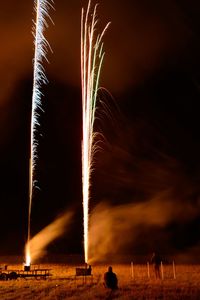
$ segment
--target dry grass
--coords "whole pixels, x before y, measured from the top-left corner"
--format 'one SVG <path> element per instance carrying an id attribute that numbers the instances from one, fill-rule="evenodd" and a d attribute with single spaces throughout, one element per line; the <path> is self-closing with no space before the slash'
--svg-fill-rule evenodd
<path id="1" fill-rule="evenodd" d="M 82 278 L 74 279 L 75 268 L 71 266 L 62 264 L 56 265 L 42 265 L 40 266 L 46 268 L 51 268 L 53 276 L 46 280 L 39 280 L 31 279 L 27 280 L 23 279 L 19 279 L 15 281 L 0 281 L 0 299 L 3 300 L 27 300 L 35 299 L 48 300 L 61 300 L 66 299 L 77 300 L 112 299 L 135 300 L 146 299 L 151 300 L 155 299 L 159 300 L 164 299 L 170 300 L 177 299 L 183 300 L 190 299 L 195 300 L 200 299 L 200 266 L 198 265 L 176 266 L 177 278 L 173 280 L 173 275 L 172 266 L 164 266 L 164 280 L 156 280 L 151 269 L 150 272 L 150 280 L 147 275 L 147 267 L 144 265 L 140 265 L 134 266 L 134 280 L 131 275 L 131 270 L 129 265 L 114 265 L 112 269 L 117 273 L 119 281 L 119 290 L 112 293 L 104 288 L 102 277 L 108 266 L 97 266 L 93 267 L 93 284 L 88 277 L 86 284 L 83 284 Z M 15 268 L 21 268 L 21 266 L 14 265 Z"/>

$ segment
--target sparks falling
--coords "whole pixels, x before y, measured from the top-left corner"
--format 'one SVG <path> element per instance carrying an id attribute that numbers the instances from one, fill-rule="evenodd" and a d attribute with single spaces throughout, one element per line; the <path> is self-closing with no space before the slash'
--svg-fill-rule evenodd
<path id="1" fill-rule="evenodd" d="M 89 216 L 89 195 L 91 170 L 92 170 L 93 157 L 96 147 L 94 138 L 98 134 L 93 131 L 94 125 L 96 105 L 98 88 L 99 88 L 99 79 L 103 60 L 105 53 L 103 50 L 102 38 L 110 23 L 107 24 L 102 32 L 96 36 L 93 34 L 96 32 L 97 18 L 96 12 L 97 8 L 96 4 L 90 18 L 91 1 L 89 0 L 88 7 L 85 15 L 84 9 L 82 9 L 81 26 L 81 70 L 82 92 L 82 117 L 83 127 L 82 150 L 82 175 L 83 197 L 83 207 L 84 229 L 84 248 L 85 262 L 88 263 L 88 238 Z"/>
<path id="2" fill-rule="evenodd" d="M 30 249 L 28 245 L 31 237 L 31 231 L 30 227 L 31 219 L 31 214 L 33 191 L 37 186 L 37 182 L 35 178 L 35 172 L 37 160 L 37 149 L 38 143 L 36 135 L 37 129 L 40 125 L 39 118 L 39 113 L 41 109 L 41 98 L 42 94 L 40 89 L 42 84 L 46 84 L 47 80 L 44 68 L 42 64 L 44 59 L 47 61 L 46 55 L 49 48 L 51 49 L 49 44 L 44 35 L 44 31 L 48 26 L 47 19 L 50 19 L 52 21 L 49 15 L 49 10 L 52 6 L 53 1 L 43 0 L 34 0 L 34 10 L 37 18 L 33 22 L 33 32 L 35 49 L 34 54 L 33 77 L 32 107 L 31 122 L 31 139 L 30 143 L 31 148 L 30 153 L 30 160 L 29 173 L 30 171 L 29 180 L 29 200 L 28 223 L 28 233 L 27 244 L 25 248 L 26 260 L 26 265 L 30 265 L 31 261 Z"/>

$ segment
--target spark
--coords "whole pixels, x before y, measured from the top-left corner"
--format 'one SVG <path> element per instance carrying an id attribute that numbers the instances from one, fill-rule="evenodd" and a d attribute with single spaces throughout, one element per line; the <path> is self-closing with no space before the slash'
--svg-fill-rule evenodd
<path id="1" fill-rule="evenodd" d="M 89 217 L 90 180 L 93 164 L 93 157 L 97 147 L 95 140 L 97 133 L 94 132 L 94 125 L 96 105 L 100 74 L 105 53 L 103 50 L 103 45 L 102 38 L 110 23 L 107 24 L 101 33 L 95 36 L 96 26 L 98 21 L 96 13 L 97 7 L 97 3 L 94 7 L 93 13 L 90 16 L 91 6 L 91 0 L 89 0 L 86 14 L 82 8 L 81 23 L 81 71 L 82 93 L 82 120 L 83 124 L 82 151 L 82 182 L 83 196 L 84 240 L 84 250 L 85 262 L 88 263 L 88 246 L 89 242 L 88 239 Z"/>
<path id="2" fill-rule="evenodd" d="M 51 50 L 50 46 L 44 35 L 44 30 L 48 27 L 47 18 L 52 22 L 51 18 L 49 15 L 49 9 L 54 7 L 52 6 L 53 0 L 34 0 L 34 9 L 36 16 L 35 20 L 33 22 L 33 32 L 35 49 L 34 53 L 33 70 L 33 83 L 32 102 L 31 125 L 30 158 L 29 173 L 29 200 L 28 223 L 28 232 L 27 245 L 25 248 L 26 261 L 26 265 L 30 265 L 31 261 L 30 250 L 28 245 L 31 237 L 31 213 L 33 193 L 34 189 L 37 188 L 37 182 L 35 178 L 35 173 L 37 161 L 37 151 L 38 143 L 36 134 L 37 130 L 40 125 L 39 116 L 42 109 L 41 99 L 42 95 L 41 88 L 42 84 L 46 84 L 48 82 L 43 65 L 42 64 L 44 59 L 48 62 L 46 57 L 49 48 Z"/>

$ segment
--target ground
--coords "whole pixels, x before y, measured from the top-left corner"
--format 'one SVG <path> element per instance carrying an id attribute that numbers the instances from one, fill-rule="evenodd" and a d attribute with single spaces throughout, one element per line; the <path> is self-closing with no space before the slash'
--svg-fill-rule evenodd
<path id="1" fill-rule="evenodd" d="M 134 265 L 133 270 L 131 269 L 131 265 L 113 265 L 113 271 L 117 274 L 119 281 L 119 290 L 111 292 L 103 287 L 103 275 L 107 268 L 107 265 L 93 266 L 93 280 L 88 277 L 84 285 L 82 276 L 75 279 L 75 266 L 71 266 L 64 264 L 39 265 L 42 268 L 50 268 L 52 275 L 49 279 L 45 280 L 27 279 L 21 279 L 6 281 L 0 281 L 0 300 L 29 300 L 33 299 L 50 300 L 60 300 L 64 299 L 77 300 L 113 299 L 134 300 L 146 299 L 151 300 L 165 299 L 170 300 L 176 299 L 183 300 L 190 299 L 195 300 L 200 299 L 200 265 L 180 265 L 176 266 L 176 280 L 174 276 L 172 265 L 164 265 L 164 280 L 155 279 L 153 270 L 150 266 L 150 279 L 148 276 L 148 269 L 146 265 Z M 18 264 L 11 268 L 22 268 Z"/>

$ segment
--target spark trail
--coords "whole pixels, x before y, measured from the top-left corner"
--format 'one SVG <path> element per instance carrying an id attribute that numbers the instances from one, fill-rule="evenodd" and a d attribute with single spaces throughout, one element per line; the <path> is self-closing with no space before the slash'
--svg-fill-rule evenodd
<path id="1" fill-rule="evenodd" d="M 84 250 L 85 262 L 88 263 L 88 238 L 89 216 L 90 180 L 93 163 L 93 158 L 97 145 L 94 138 L 98 135 L 94 131 L 94 125 L 96 105 L 100 74 L 105 53 L 103 50 L 103 45 L 102 38 L 110 23 L 107 24 L 101 33 L 96 35 L 97 15 L 96 16 L 97 5 L 94 6 L 93 12 L 91 15 L 91 1 L 89 1 L 86 14 L 82 8 L 81 25 L 81 71 L 82 93 L 82 120 L 83 124 L 82 151 L 82 188 L 83 196 L 84 240 Z"/>
<path id="2" fill-rule="evenodd" d="M 34 51 L 33 74 L 33 83 L 32 102 L 31 125 L 30 157 L 29 174 L 29 200 L 28 223 L 28 234 L 27 243 L 25 249 L 26 261 L 26 265 L 30 265 L 31 261 L 31 257 L 30 252 L 29 243 L 31 236 L 31 214 L 33 191 L 37 186 L 37 182 L 35 178 L 35 172 L 37 161 L 37 148 L 38 144 L 36 132 L 40 124 L 39 118 L 40 114 L 38 113 L 42 110 L 41 105 L 41 85 L 48 82 L 46 77 L 44 68 L 42 64 L 44 60 L 48 61 L 46 57 L 48 49 L 51 49 L 49 44 L 44 35 L 44 31 L 48 26 L 47 19 L 50 19 L 52 21 L 49 15 L 49 9 L 54 7 L 52 6 L 53 0 L 34 0 L 34 9 L 36 17 L 33 23 L 33 32 L 35 49 Z"/>

